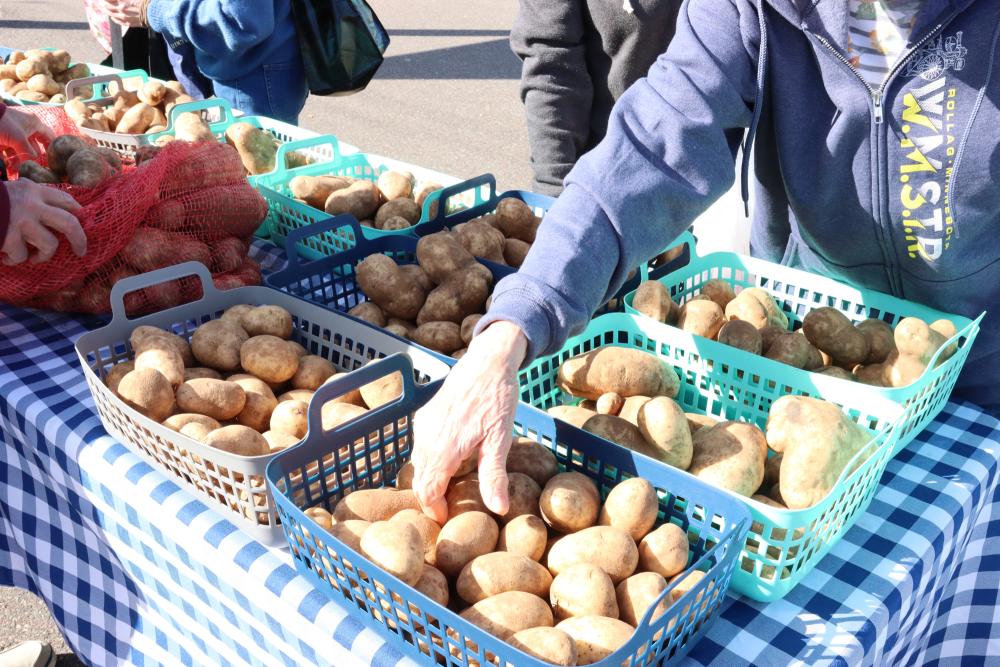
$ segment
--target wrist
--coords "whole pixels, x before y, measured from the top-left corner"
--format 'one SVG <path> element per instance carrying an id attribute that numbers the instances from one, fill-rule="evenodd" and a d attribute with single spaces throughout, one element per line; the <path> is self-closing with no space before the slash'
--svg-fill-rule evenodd
<path id="1" fill-rule="evenodd" d="M 487 354 L 499 357 L 505 365 L 515 370 L 520 367 L 527 354 L 528 340 L 523 330 L 517 324 L 504 320 L 499 320 L 490 324 L 473 339 L 470 346 L 483 347 Z"/>

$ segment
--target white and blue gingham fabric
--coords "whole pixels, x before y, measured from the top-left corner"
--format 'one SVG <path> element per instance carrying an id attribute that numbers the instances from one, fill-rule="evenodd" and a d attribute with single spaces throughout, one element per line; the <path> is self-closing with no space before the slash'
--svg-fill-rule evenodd
<path id="1" fill-rule="evenodd" d="M 74 651 L 93 665 L 373 665 L 379 667 L 414 665 L 382 634 L 365 627 L 347 608 L 331 601 L 293 570 L 287 552 L 263 547 L 103 431 L 76 357 L 72 342 L 102 321 L 0 306 L 0 583 L 28 588 L 44 598 Z M 807 578 L 783 600 L 768 605 L 730 596 L 720 617 L 687 659 L 691 665 L 915 665 L 986 665 L 999 654 L 1000 516 L 1000 423 L 968 404 L 950 403 L 928 430 L 890 463 L 870 509 Z M 279 251 L 258 242 L 255 252 L 267 269 L 281 262 Z"/>

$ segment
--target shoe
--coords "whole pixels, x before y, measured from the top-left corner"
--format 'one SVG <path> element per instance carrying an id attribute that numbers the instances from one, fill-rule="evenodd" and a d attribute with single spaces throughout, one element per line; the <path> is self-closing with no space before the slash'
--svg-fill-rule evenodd
<path id="1" fill-rule="evenodd" d="M 56 667 L 56 654 L 48 643 L 37 641 L 27 641 L 0 653 L 0 667 Z"/>

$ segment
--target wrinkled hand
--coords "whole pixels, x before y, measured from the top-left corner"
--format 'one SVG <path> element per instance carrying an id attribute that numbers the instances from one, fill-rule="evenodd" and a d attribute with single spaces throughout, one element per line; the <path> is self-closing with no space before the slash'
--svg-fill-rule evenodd
<path id="1" fill-rule="evenodd" d="M 446 493 L 449 481 L 463 462 L 472 456 L 477 456 L 481 495 L 487 507 L 501 516 L 509 510 L 508 481 L 506 470 L 506 458 L 511 445 L 513 421 L 518 400 L 517 371 L 526 353 L 527 341 L 519 326 L 499 320 L 474 338 L 466 353 L 456 364 L 438 392 L 415 416 L 413 461 L 414 469 L 413 489 L 425 512 L 441 524 L 447 520 Z"/>
<path id="2" fill-rule="evenodd" d="M 131 27 L 138 27 L 146 25 L 146 6 L 149 0 L 100 0 L 98 7 L 101 12 L 108 16 L 110 20 L 121 25 Z"/>
<path id="3" fill-rule="evenodd" d="M 11 147 L 17 154 L 27 156 L 30 160 L 38 157 L 39 152 L 36 146 L 32 144 L 31 139 L 32 135 L 39 135 L 47 141 L 51 141 L 54 137 L 52 130 L 43 124 L 35 115 L 17 110 L 9 107 L 0 119 L 0 148 Z"/>
<path id="4" fill-rule="evenodd" d="M 66 236 L 76 256 L 84 256 L 87 248 L 87 238 L 78 220 L 73 213 L 81 207 L 68 193 L 23 179 L 1 184 L 6 190 L 10 200 L 10 223 L 2 246 L 3 264 L 14 265 L 24 262 L 31 256 L 32 264 L 48 261 L 56 252 L 59 242 L 52 230 Z"/>

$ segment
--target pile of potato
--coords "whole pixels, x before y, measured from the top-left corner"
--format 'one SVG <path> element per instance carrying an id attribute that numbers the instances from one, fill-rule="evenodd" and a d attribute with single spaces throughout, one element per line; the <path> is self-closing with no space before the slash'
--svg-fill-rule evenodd
<path id="1" fill-rule="evenodd" d="M 471 340 L 474 329 L 485 310 L 493 285 L 493 274 L 461 245 L 453 233 L 440 232 L 421 238 L 416 247 L 417 263 L 399 265 L 392 258 L 380 253 L 373 254 L 358 263 L 355 271 L 358 284 L 368 300 L 351 309 L 349 314 L 443 354 L 460 357 Z"/>
<path id="2" fill-rule="evenodd" d="M 847 464 L 872 438 L 869 432 L 856 424 L 835 405 L 819 399 L 799 396 L 785 396 L 772 403 L 766 433 L 753 424 L 718 420 L 710 416 L 687 412 L 671 398 L 677 395 L 680 381 L 673 369 L 662 360 L 647 352 L 629 348 L 603 347 L 564 361 L 558 373 L 558 387 L 566 393 L 585 400 L 579 405 L 550 407 L 549 413 L 573 425 L 688 472 L 717 487 L 784 509 L 803 509 L 818 503 L 833 487 Z"/>
<path id="3" fill-rule="evenodd" d="M 538 227 L 541 223 L 541 218 L 535 215 L 529 206 L 519 199 L 507 198 L 499 201 L 495 212 L 454 226 L 450 231 L 464 248 L 476 257 L 504 265 L 520 268 L 536 236 Z"/>
<path id="4" fill-rule="evenodd" d="M 66 102 L 65 87 L 69 81 L 90 76 L 90 69 L 85 63 L 79 63 L 71 66 L 71 56 L 66 50 L 47 51 L 38 49 L 26 51 L 12 51 L 5 64 L 0 64 L 0 91 L 10 97 L 28 101 L 45 103 L 62 104 Z"/>
<path id="5" fill-rule="evenodd" d="M 663 282 L 644 281 L 634 293 L 633 307 L 642 314 L 682 329 L 791 366 L 839 378 L 882 387 L 903 387 L 917 380 L 927 367 L 932 356 L 957 330 L 950 320 L 942 319 L 929 324 L 915 317 L 902 319 L 894 330 L 883 320 L 867 319 L 855 325 L 840 311 L 831 307 L 815 308 L 808 313 L 797 331 L 789 331 L 789 320 L 770 294 L 761 288 L 747 288 L 736 294 L 729 283 L 715 279 L 702 283 L 700 293 L 682 306 L 675 304 Z M 953 345 L 939 356 L 939 363 L 950 357 L 955 351 Z"/>
<path id="6" fill-rule="evenodd" d="M 166 130 L 170 111 L 175 105 L 193 101 L 181 83 L 174 81 L 163 82 L 155 81 L 137 82 L 133 78 L 123 81 L 122 90 L 115 90 L 111 95 L 113 101 L 106 106 L 86 101 L 92 93 L 90 87 L 77 90 L 78 96 L 65 101 L 64 108 L 67 114 L 80 128 L 128 135 L 151 134 Z M 118 88 L 114 83 L 109 88 Z"/>
<path id="7" fill-rule="evenodd" d="M 135 359 L 114 365 L 106 375 L 105 384 L 130 407 L 168 428 L 223 451 L 244 456 L 258 456 L 276 452 L 299 442 L 306 435 L 308 405 L 317 388 L 342 375 L 325 357 L 309 354 L 301 345 L 291 340 L 294 324 L 290 313 L 279 306 L 234 305 L 221 316 L 198 327 L 188 341 L 173 333 L 152 326 L 139 326 L 129 336 Z M 322 427 L 332 429 L 400 396 L 402 392 L 402 376 L 397 372 L 329 402 L 322 409 Z"/>
<path id="8" fill-rule="evenodd" d="M 588 665 L 604 659 L 628 641 L 644 614 L 670 584 L 678 584 L 656 609 L 658 617 L 705 576 L 702 571 L 686 570 L 691 559 L 689 538 L 683 529 L 668 521 L 656 527 L 660 506 L 655 488 L 646 479 L 634 478 L 615 485 L 602 504 L 598 487 L 589 477 L 577 472 L 560 472 L 552 451 L 528 438 L 515 438 L 507 462 L 511 503 L 507 515 L 490 514 L 480 495 L 474 458 L 467 461 L 448 487 L 449 520 L 441 526 L 422 512 L 410 487 L 413 474 L 411 463 L 403 466 L 396 478 L 396 488 L 358 490 L 345 496 L 329 513 L 324 507 L 309 508 L 305 513 L 338 539 L 396 577 L 473 624 L 533 656 L 557 665 Z M 349 569 L 362 565 L 350 563 L 350 556 L 341 553 L 343 565 Z M 377 617 L 382 618 L 376 599 L 367 597 Z M 381 608 L 387 612 L 392 607 L 384 600 Z M 405 603 L 397 599 L 400 615 Z"/>
<path id="9" fill-rule="evenodd" d="M 388 170 L 381 173 L 375 182 L 367 179 L 328 175 L 311 176 L 303 175 L 293 177 L 288 184 L 289 193 L 296 201 L 332 215 L 350 214 L 364 226 L 387 231 L 405 229 L 417 224 L 420 220 L 423 205 L 428 195 L 444 187 L 436 183 L 417 184 L 414 176 L 408 172 Z"/>
<path id="10" fill-rule="evenodd" d="M 26 160 L 19 166 L 18 177 L 45 184 L 65 183 L 90 188 L 97 187 L 113 175 L 119 173 L 122 168 L 122 161 L 116 152 L 108 148 L 96 146 L 85 139 L 77 136 L 66 135 L 55 138 L 50 144 L 46 152 L 47 168 L 31 160 Z"/>

